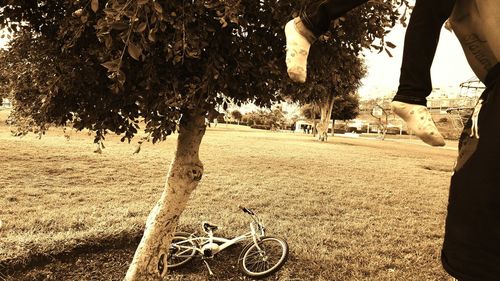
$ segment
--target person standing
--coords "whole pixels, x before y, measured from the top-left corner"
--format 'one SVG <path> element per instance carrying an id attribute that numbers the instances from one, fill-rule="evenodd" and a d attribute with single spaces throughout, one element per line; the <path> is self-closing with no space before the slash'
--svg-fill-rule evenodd
<path id="1" fill-rule="evenodd" d="M 500 2 L 485 0 L 458 0 L 450 19 L 450 25 L 461 43 L 470 66 L 486 87 L 464 129 L 459 142 L 459 153 L 451 181 L 444 240 L 441 257 L 443 268 L 458 281 L 496 281 L 500 279 L 500 130 L 500 19 L 495 12 L 500 11 Z"/>

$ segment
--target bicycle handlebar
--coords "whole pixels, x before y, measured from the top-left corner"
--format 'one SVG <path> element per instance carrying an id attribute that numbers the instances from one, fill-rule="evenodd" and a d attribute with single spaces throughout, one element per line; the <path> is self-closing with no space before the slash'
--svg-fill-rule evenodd
<path id="1" fill-rule="evenodd" d="M 264 234 L 264 226 L 261 220 L 253 210 L 249 208 L 244 207 L 240 205 L 238 205 L 238 209 L 239 208 L 245 213 L 249 214 L 251 217 L 253 221 L 253 224 L 254 222 L 263 236 Z M 252 231 L 254 231 L 254 227 L 251 223 L 250 227 L 252 228 Z M 257 231 L 256 229 L 255 231 Z"/>
<path id="2" fill-rule="evenodd" d="M 244 212 L 250 215 L 255 215 L 255 213 L 249 208 L 244 207 L 240 205 L 238 207 Z"/>

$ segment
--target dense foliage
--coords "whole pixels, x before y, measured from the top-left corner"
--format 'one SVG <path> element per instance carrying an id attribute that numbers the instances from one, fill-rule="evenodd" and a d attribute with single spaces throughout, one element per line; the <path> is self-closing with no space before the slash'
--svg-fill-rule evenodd
<path id="1" fill-rule="evenodd" d="M 306 90 L 321 87 L 338 89 L 356 85 L 357 73 L 350 73 L 362 48 L 375 48 L 382 51 L 386 46 L 383 37 L 387 31 L 401 16 L 398 9 L 406 0 L 389 0 L 373 1 L 353 11 L 351 15 L 332 23 L 332 32 L 323 37 L 312 51 L 312 62 L 321 58 L 322 63 L 312 68 L 309 84 L 299 88 L 287 79 L 284 63 L 284 43 L 283 26 L 296 12 L 300 5 L 294 1 L 260 0 L 155 1 L 151 0 L 0 0 L 0 28 L 8 27 L 15 37 L 7 54 L 2 55 L 1 72 L 7 73 L 12 91 L 11 96 L 17 117 L 31 119 L 29 129 L 54 125 L 71 125 L 78 129 L 87 128 L 96 131 L 98 140 L 108 131 L 124 135 L 124 139 L 130 139 L 136 134 L 141 120 L 145 123 L 145 130 L 155 142 L 174 132 L 179 118 L 186 112 L 196 110 L 203 114 L 230 100 L 235 103 L 252 102 L 260 106 L 269 106 L 284 95 L 312 99 L 316 91 Z"/>
<path id="2" fill-rule="evenodd" d="M 349 120 L 354 119 L 358 116 L 359 112 L 359 96 L 356 94 L 349 94 L 345 95 L 340 95 L 335 97 L 332 112 L 331 119 L 336 120 Z"/>

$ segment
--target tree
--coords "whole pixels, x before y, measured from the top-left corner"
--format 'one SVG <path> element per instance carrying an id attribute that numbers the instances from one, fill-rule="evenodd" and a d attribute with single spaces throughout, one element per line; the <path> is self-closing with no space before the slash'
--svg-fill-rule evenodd
<path id="1" fill-rule="evenodd" d="M 243 116 L 239 110 L 233 110 L 231 113 L 232 118 L 236 120 L 237 120 L 239 126 L 240 120 L 241 122 L 242 116 Z"/>
<path id="2" fill-rule="evenodd" d="M 381 140 L 385 140 L 385 138 L 389 121 L 390 109 L 390 101 L 386 99 L 376 99 L 371 101 L 367 104 L 371 104 L 372 109 L 370 113 L 377 121 L 377 122 L 379 129 L 380 138 Z"/>
<path id="3" fill-rule="evenodd" d="M 353 119 L 357 117 L 359 113 L 359 96 L 356 94 L 348 94 L 346 95 L 340 95 L 335 97 L 333 103 L 333 107 L 331 116 L 332 122 L 332 136 L 335 134 L 333 129 L 335 124 L 335 120 L 349 120 Z"/>
<path id="4" fill-rule="evenodd" d="M 253 111 L 252 112 L 248 112 L 243 115 L 242 120 L 250 126 L 255 125 L 261 124 L 259 120 L 259 117 L 257 113 Z"/>
<path id="5" fill-rule="evenodd" d="M 16 118 L 28 120 L 30 125 L 23 127 L 25 131 L 44 131 L 49 126 L 72 126 L 78 130 L 89 129 L 95 132 L 95 143 L 102 144 L 108 132 L 123 135 L 122 141 L 130 141 L 140 129 L 145 131 L 154 143 L 178 132 L 177 148 L 169 170 L 164 191 L 147 219 L 145 232 L 127 273 L 126 280 L 161 280 L 166 273 L 166 259 L 172 233 L 191 193 L 203 176 L 204 167 L 199 158 L 199 147 L 205 132 L 205 116 L 221 104 L 225 111 L 229 100 L 239 105 L 248 101 L 267 108 L 282 97 L 278 94 L 294 87 L 286 77 L 283 60 L 284 39 L 282 31 L 284 24 L 293 12 L 295 4 L 288 1 L 225 0 L 189 1 L 114 0 L 36 1 L 0 0 L 0 28 L 6 27 L 14 33 L 12 44 L 0 67 L 13 70 L 8 76 L 13 90 L 9 97 L 13 100 Z M 393 25 L 399 14 L 396 8 L 404 0 L 392 1 L 368 3 L 342 24 L 334 27 L 338 36 L 341 29 L 345 33 L 333 41 L 359 51 L 385 35 L 385 29 Z M 375 48 L 384 49 L 383 39 Z M 361 40 L 350 40 L 350 32 Z M 139 127 L 140 120 L 146 124 L 144 128 Z"/>
<path id="6" fill-rule="evenodd" d="M 270 125 L 272 130 L 283 129 L 284 129 L 286 125 L 286 120 L 285 116 L 286 112 L 283 111 L 281 106 L 276 106 L 269 112 L 265 115 L 265 119 L 267 120 L 268 125 Z"/>
<path id="7" fill-rule="evenodd" d="M 250 112 L 245 114 L 242 118 L 246 122 L 251 126 L 254 125 L 265 125 L 267 129 L 279 129 L 277 128 L 283 129 L 286 123 L 286 119 L 282 110 L 281 107 L 276 107 L 272 110 L 268 110 L 258 109 L 260 110 Z"/>
<path id="8" fill-rule="evenodd" d="M 311 127 L 313 136 L 315 136 L 316 132 L 316 125 L 317 119 L 321 117 L 321 112 L 319 106 L 315 103 L 310 103 L 302 106 L 300 110 L 302 115 L 312 123 L 313 123 L 312 128 Z"/>
<path id="9" fill-rule="evenodd" d="M 343 95 L 325 95 L 328 99 L 322 104 L 307 104 L 301 107 L 301 114 L 313 123 L 313 127 L 317 127 L 320 135 L 320 140 L 325 141 L 327 140 L 327 134 L 330 120 L 333 120 L 332 127 L 332 136 L 333 134 L 333 128 L 336 120 L 348 120 L 356 118 L 359 113 L 359 98 L 357 94 L 348 93 Z M 326 108 L 325 104 L 329 106 L 328 110 L 330 111 L 330 118 L 323 115 L 329 112 L 324 108 Z M 317 126 L 316 123 L 319 118 L 323 119 Z M 326 120 L 326 122 L 322 121 Z M 313 133 L 314 135 L 314 128 Z"/>

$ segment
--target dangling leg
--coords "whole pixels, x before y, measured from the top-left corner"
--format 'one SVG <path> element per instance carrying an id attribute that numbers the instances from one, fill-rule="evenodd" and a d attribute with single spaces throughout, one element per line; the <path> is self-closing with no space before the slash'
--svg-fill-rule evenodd
<path id="1" fill-rule="evenodd" d="M 437 46 L 441 28 L 446 20 L 450 15 L 454 5 L 455 0 L 417 0 L 411 16 L 409 25 L 406 32 L 399 88 L 394 100 L 391 104 L 393 112 L 403 119 L 411 130 L 421 139 L 428 144 L 435 146 L 441 146 L 445 145 L 444 139 L 437 129 L 429 112 L 426 106 L 426 97 L 432 92 L 432 86 L 430 74 L 430 70 Z"/>
<path id="2" fill-rule="evenodd" d="M 285 26 L 286 44 L 286 63 L 288 76 L 295 82 L 303 83 L 306 81 L 307 73 L 307 61 L 309 50 L 311 45 L 316 39 L 312 32 L 305 27 L 300 18 L 295 18 L 287 23 Z"/>
<path id="3" fill-rule="evenodd" d="M 291 20 L 285 25 L 286 45 L 286 57 L 287 71 L 290 78 L 296 82 L 304 83 L 307 75 L 307 59 L 310 46 L 317 38 L 328 30 L 331 21 L 337 18 L 369 0 L 312 0 L 303 8 L 300 17 Z"/>

